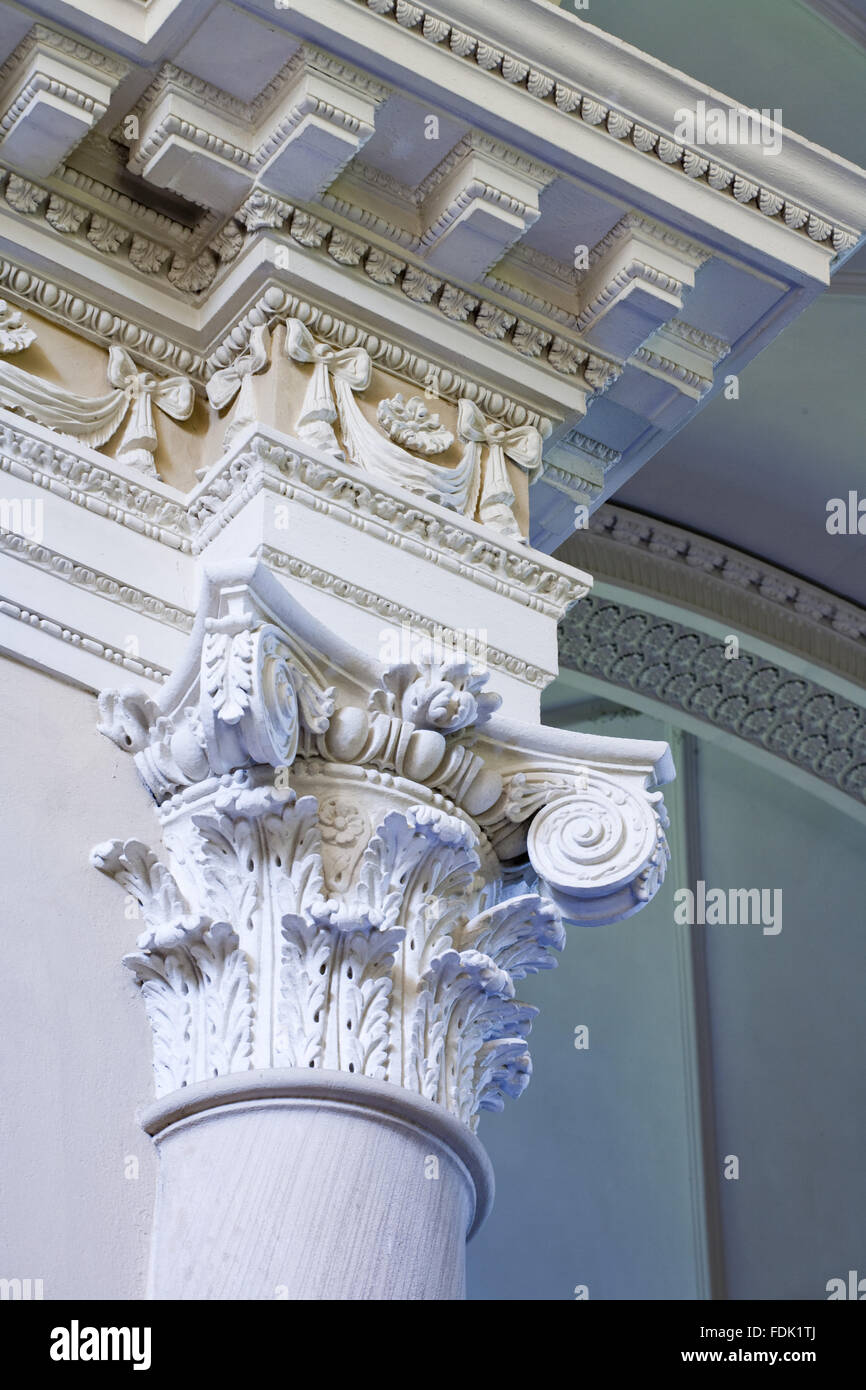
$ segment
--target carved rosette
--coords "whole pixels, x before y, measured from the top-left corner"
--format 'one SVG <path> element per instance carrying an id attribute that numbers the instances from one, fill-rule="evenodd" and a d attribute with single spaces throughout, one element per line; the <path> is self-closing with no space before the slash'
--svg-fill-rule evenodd
<path id="1" fill-rule="evenodd" d="M 526 1040 L 536 1010 L 515 998 L 522 977 L 549 967 L 565 942 L 558 903 L 580 902 L 579 921 L 632 910 L 655 891 L 664 859 L 655 794 L 560 759 L 564 772 L 528 745 L 518 755 L 497 736 L 493 714 L 499 702 L 468 663 L 428 660 L 383 671 L 330 636 L 262 571 L 209 580 L 187 660 L 156 703 L 142 694 L 108 692 L 101 697 L 102 730 L 133 756 L 156 801 L 166 862 L 138 842 L 112 841 L 93 850 L 94 865 L 116 879 L 137 904 L 145 927 L 126 963 L 136 976 L 152 1027 L 157 1094 L 249 1068 L 324 1068 L 391 1082 L 435 1102 L 474 1129 L 480 1110 L 496 1110 L 525 1088 L 532 1070 Z"/>

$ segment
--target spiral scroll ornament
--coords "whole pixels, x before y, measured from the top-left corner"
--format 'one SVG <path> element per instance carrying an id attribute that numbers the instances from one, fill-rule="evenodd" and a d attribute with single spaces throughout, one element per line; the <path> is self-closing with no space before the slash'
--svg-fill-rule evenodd
<path id="1" fill-rule="evenodd" d="M 589 779 L 584 789 L 556 798 L 536 815 L 528 832 L 527 845 L 530 861 L 546 889 L 568 919 L 592 925 L 606 923 L 630 914 L 642 904 L 638 891 L 640 877 L 658 851 L 660 820 L 646 792 L 634 792 L 596 775 Z"/>

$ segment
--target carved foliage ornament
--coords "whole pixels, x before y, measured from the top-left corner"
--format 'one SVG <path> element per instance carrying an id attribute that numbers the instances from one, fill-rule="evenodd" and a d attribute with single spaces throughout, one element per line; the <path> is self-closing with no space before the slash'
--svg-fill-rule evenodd
<path id="1" fill-rule="evenodd" d="M 659 796 L 645 789 L 662 745 L 650 745 L 641 772 L 619 775 L 621 748 L 593 739 L 591 771 L 565 749 L 556 757 L 533 747 L 536 731 L 523 729 L 524 748 L 502 743 L 484 673 L 424 654 L 415 662 L 383 670 L 335 642 L 265 574 L 214 581 L 185 663 L 157 703 L 140 694 L 106 692 L 100 699 L 102 731 L 131 753 L 158 803 L 167 865 L 137 842 L 110 841 L 93 851 L 95 865 L 118 880 L 138 905 L 145 927 L 127 962 L 140 984 L 154 1033 L 156 1079 L 160 1094 L 211 1076 L 260 1066 L 326 1067 L 388 1080 L 440 1104 L 468 1124 L 523 1090 L 531 1073 L 526 1038 L 535 1010 L 515 1000 L 515 981 L 552 963 L 548 952 L 564 945 L 558 907 L 531 890 L 537 877 L 575 920 L 601 921 L 633 911 L 652 895 L 663 873 L 665 852 Z"/>
<path id="2" fill-rule="evenodd" d="M 23 317 L 20 311 L 8 305 L 5 300 L 0 299 L 0 353 L 8 354 L 24 350 L 35 340 L 36 334 L 30 327 L 24 324 Z"/>
<path id="3" fill-rule="evenodd" d="M 405 403 L 401 393 L 397 393 L 393 398 L 381 400 L 377 408 L 377 418 L 388 436 L 400 445 L 425 454 L 443 453 L 453 442 L 453 433 L 441 426 L 438 414 L 429 412 L 422 397 L 412 396 Z"/>

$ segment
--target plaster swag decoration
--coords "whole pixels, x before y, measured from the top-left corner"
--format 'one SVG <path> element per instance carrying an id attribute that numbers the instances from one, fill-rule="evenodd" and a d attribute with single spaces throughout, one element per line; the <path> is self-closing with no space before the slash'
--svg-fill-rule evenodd
<path id="1" fill-rule="evenodd" d="M 124 347 L 111 346 L 106 374 L 113 390 L 100 397 L 86 397 L 0 360 L 0 406 L 16 411 L 57 432 L 99 449 L 127 422 L 115 456 L 119 461 L 152 476 L 158 476 L 153 456 L 158 445 L 153 406 L 178 421 L 190 418 L 195 398 L 192 382 L 183 374 L 162 378 L 138 368 Z M 18 351 L 34 340 L 36 334 L 21 324 L 20 316 L 0 302 L 0 351 Z"/>
<path id="2" fill-rule="evenodd" d="M 93 862 L 136 899 L 145 927 L 126 962 L 139 982 L 152 1027 L 157 1094 L 252 1068 L 322 1068 L 390 1082 L 436 1103 L 474 1129 L 480 1110 L 498 1110 L 526 1087 L 531 1069 L 526 1040 L 536 1010 L 516 1000 L 516 983 L 549 966 L 564 942 L 561 912 L 574 921 L 606 921 L 638 909 L 655 892 L 664 870 L 663 810 L 654 783 L 670 774 L 666 745 L 583 737 L 495 719 L 499 698 L 485 689 L 487 676 L 464 661 L 444 663 L 429 655 L 386 670 L 337 638 L 295 602 L 262 565 L 247 562 L 208 571 L 196 627 L 185 658 L 157 701 L 137 692 L 105 692 L 100 698 L 101 731 L 132 755 L 158 806 L 166 863 L 137 841 L 110 841 L 93 851 Z"/>
<path id="3" fill-rule="evenodd" d="M 474 404 L 464 399 L 459 404 L 458 433 L 466 446 L 460 460 L 452 467 L 416 457 L 401 446 L 400 440 L 428 454 L 437 450 L 417 441 L 425 439 L 430 422 L 419 415 L 419 397 L 404 405 L 401 395 L 380 403 L 376 415 L 390 436 L 386 438 L 363 414 L 354 396 L 369 387 L 372 369 L 371 357 L 363 346 L 338 350 L 315 339 L 300 319 L 287 320 L 286 353 L 293 360 L 314 367 L 296 423 L 297 435 L 341 460 L 347 457 L 366 472 L 386 479 L 518 540 L 523 538 L 511 509 L 515 498 L 508 479 L 505 456 L 517 462 L 534 480 L 541 467 L 541 434 L 532 424 L 512 429 L 487 421 Z M 448 447 L 436 416 L 431 438 L 442 448 Z M 342 437 L 342 446 L 332 428 L 338 422 Z M 482 452 L 487 445 L 486 465 L 482 467 Z"/>

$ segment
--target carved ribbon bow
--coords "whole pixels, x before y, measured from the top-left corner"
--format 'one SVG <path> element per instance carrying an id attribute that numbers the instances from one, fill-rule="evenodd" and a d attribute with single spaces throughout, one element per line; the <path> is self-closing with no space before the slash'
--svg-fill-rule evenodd
<path id="1" fill-rule="evenodd" d="M 244 383 L 253 375 L 263 370 L 268 365 L 270 336 L 267 326 L 261 325 L 252 329 L 248 346 L 244 352 L 232 363 L 227 367 L 214 372 L 207 384 L 206 390 L 209 401 L 215 409 L 220 410 L 230 403 Z"/>
<path id="2" fill-rule="evenodd" d="M 230 403 L 240 390 L 240 395 L 232 422 L 226 429 L 223 441 L 224 447 L 228 447 L 233 437 L 241 431 L 246 424 L 255 419 L 256 413 L 252 389 L 252 376 L 261 372 L 270 364 L 270 334 L 266 325 L 259 325 L 252 329 L 247 349 L 230 365 L 215 372 L 207 383 L 206 392 L 210 403 L 216 410 L 220 410 Z"/>
<path id="3" fill-rule="evenodd" d="M 158 443 L 153 413 L 153 404 L 173 419 L 186 420 L 192 412 L 195 398 L 192 384 L 187 377 L 179 375 L 166 378 L 158 378 L 148 371 L 140 371 L 124 348 L 113 346 L 109 350 L 108 380 L 112 386 L 123 392 L 131 407 L 131 412 L 116 455 L 118 460 L 156 474 L 153 455 Z"/>
<path id="4" fill-rule="evenodd" d="M 530 425 L 508 429 L 498 422 L 487 420 L 475 404 L 464 397 L 458 405 L 458 436 L 467 443 L 467 455 L 474 457 L 475 477 L 471 504 L 466 511 L 473 516 L 476 504 L 480 521 L 511 533 L 519 532 L 511 510 L 515 497 L 511 486 L 505 459 L 510 459 L 529 475 L 530 483 L 538 475 L 542 460 L 542 438 L 538 429 Z M 487 459 L 482 471 L 482 452 L 486 445 Z"/>
<path id="5" fill-rule="evenodd" d="M 369 384 L 371 375 L 371 360 L 367 350 L 359 346 L 338 350 L 323 342 L 317 342 L 299 319 L 288 319 L 285 349 L 287 356 L 296 361 L 315 364 L 296 425 L 299 434 L 327 452 L 344 457 L 331 425 L 338 417 L 338 407 L 345 414 L 346 407 L 353 408 L 352 392 L 364 390 Z M 331 388 L 332 377 L 338 394 L 336 406 Z"/>

